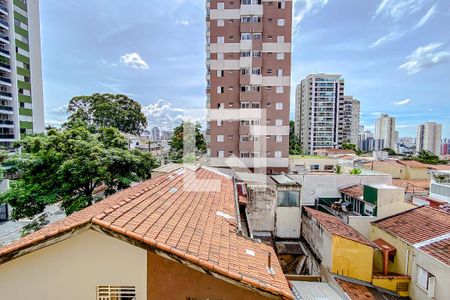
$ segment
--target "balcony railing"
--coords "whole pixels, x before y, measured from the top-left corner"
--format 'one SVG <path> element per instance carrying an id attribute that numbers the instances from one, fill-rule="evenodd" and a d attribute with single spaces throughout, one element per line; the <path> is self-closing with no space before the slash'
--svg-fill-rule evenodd
<path id="1" fill-rule="evenodd" d="M 0 110 L 7 111 L 11 111 L 12 113 L 13 109 L 14 108 L 7 106 L 0 106 Z"/>
<path id="2" fill-rule="evenodd" d="M 12 94 L 7 92 L 1 92 L 0 90 L 0 96 L 12 97 Z"/>
<path id="3" fill-rule="evenodd" d="M 8 40 L 9 42 L 9 36 L 6 35 L 2 33 L 0 33 L 0 38 L 5 39 L 3 40 Z"/>
<path id="4" fill-rule="evenodd" d="M 7 83 L 11 83 L 11 79 L 3 77 L 0 77 L 0 81 L 7 82 Z"/>
<path id="5" fill-rule="evenodd" d="M 13 139 L 15 138 L 14 134 L 0 134 L 0 139 Z"/>
<path id="6" fill-rule="evenodd" d="M 10 70 L 11 69 L 11 65 L 9 64 L 4 63 L 0 63 L 0 67 L 2 67 Z"/>
<path id="7" fill-rule="evenodd" d="M 2 10 L 6 12 L 8 12 L 8 10 L 6 6 L 2 4 L 0 4 L 0 10 Z"/>
<path id="8" fill-rule="evenodd" d="M 10 51 L 2 49 L 0 49 L 0 53 L 4 53 L 5 54 L 10 55 Z"/>
<path id="9" fill-rule="evenodd" d="M 14 122 L 11 120 L 0 120 L 0 125 L 14 125 Z"/>
<path id="10" fill-rule="evenodd" d="M 6 21 L 2 19 L 0 19 L 0 24 L 1 24 L 9 28 L 9 23 Z"/>

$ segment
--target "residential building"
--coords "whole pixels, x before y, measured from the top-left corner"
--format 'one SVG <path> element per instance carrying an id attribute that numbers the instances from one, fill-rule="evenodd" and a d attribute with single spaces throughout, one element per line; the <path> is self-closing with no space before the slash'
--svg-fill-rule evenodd
<path id="1" fill-rule="evenodd" d="M 434 208 L 422 206 L 373 222 L 371 232 L 371 240 L 384 250 L 375 254 L 375 268 L 398 274 L 402 274 L 412 279 L 409 285 L 409 295 L 411 299 L 419 300 L 432 299 L 446 299 L 450 293 L 449 275 L 450 271 L 450 213 Z"/>
<path id="2" fill-rule="evenodd" d="M 1 0 L 0 5 L 0 147 L 11 148 L 13 143 L 25 134 L 45 132 L 44 118 L 44 107 L 42 77 L 40 36 L 39 1 L 11 0 Z"/>
<path id="3" fill-rule="evenodd" d="M 379 118 L 376 120 L 375 129 L 375 140 L 382 140 L 383 142 L 382 148 L 379 147 L 380 145 L 374 150 L 381 150 L 385 148 L 393 149 L 395 151 L 397 147 L 396 121 L 395 117 L 392 117 L 387 114 L 381 114 Z"/>
<path id="4" fill-rule="evenodd" d="M 153 127 L 151 131 L 152 142 L 153 141 L 161 141 L 161 129 L 158 127 Z"/>
<path id="5" fill-rule="evenodd" d="M 381 161 L 374 161 L 367 163 L 363 165 L 364 168 L 378 172 L 386 173 L 391 175 L 393 179 L 414 180 L 420 180 L 429 179 L 430 175 L 428 171 L 428 165 L 412 160 L 402 160 L 388 159 Z"/>
<path id="6" fill-rule="evenodd" d="M 433 171 L 432 173 L 430 185 L 430 198 L 450 203 L 450 170 L 445 170 L 443 171 Z"/>
<path id="7" fill-rule="evenodd" d="M 63 220 L 48 226 L 0 249 L 0 287 L 2 299 L 123 299 L 223 299 L 225 294 L 228 299 L 294 299 L 274 250 L 271 246 L 252 239 L 246 231 L 240 218 L 242 214 L 237 204 L 236 187 L 232 178 L 205 168 L 190 169 L 182 168 L 170 173 L 131 187 L 67 217 Z M 27 288 L 23 288 L 23 282 L 27 282 Z"/>
<path id="8" fill-rule="evenodd" d="M 302 174 L 312 172 L 334 172 L 338 163 L 338 159 L 331 157 L 330 158 L 321 156 L 290 156 L 290 164 L 289 171 L 294 174 Z"/>
<path id="9" fill-rule="evenodd" d="M 333 148 L 340 148 L 344 140 L 344 80 L 340 74 L 327 74 L 320 73 L 308 75 L 297 87 L 296 100 L 296 127 L 298 132 L 303 154 L 312 154 L 316 149 Z M 348 130 L 349 134 L 352 130 Z M 351 123 L 350 121 L 345 123 Z"/>
<path id="10" fill-rule="evenodd" d="M 438 124 L 434 122 L 427 122 L 424 124 L 418 125 L 417 129 L 416 150 L 418 152 L 425 150 L 430 152 L 436 155 L 441 155 L 441 150 L 442 128 L 442 124 Z"/>
<path id="11" fill-rule="evenodd" d="M 409 277 L 400 275 L 390 272 L 380 272 L 373 268 L 374 256 L 382 248 L 359 233 L 353 228 L 334 216 L 305 206 L 302 213 L 302 236 L 305 240 L 317 259 L 326 270 L 321 275 L 330 274 L 336 279 L 341 280 L 345 278 L 357 283 L 361 283 L 373 289 L 378 288 L 393 292 L 400 296 L 404 297 L 408 296 Z M 370 292 L 362 297 L 369 299 L 386 299 L 385 297 L 375 298 L 370 297 Z M 349 299 L 362 299 L 360 295 Z"/>
<path id="12" fill-rule="evenodd" d="M 450 140 L 448 139 L 444 139 L 441 147 L 441 154 L 444 155 L 449 155 L 450 153 Z"/>
<path id="13" fill-rule="evenodd" d="M 207 118 L 207 139 L 210 164 L 216 167 L 240 168 L 263 173 L 275 173 L 288 170 L 289 144 L 290 81 L 291 73 L 292 1 L 272 1 L 250 0 L 234 1 L 212 0 L 206 1 L 207 49 L 207 106 L 209 110 Z"/>
<path id="14" fill-rule="evenodd" d="M 355 145 L 358 147 L 359 134 L 360 126 L 360 101 L 356 99 L 352 96 L 344 96 L 343 115 L 340 121 L 342 124 L 342 128 L 343 142 L 347 141 Z"/>
<path id="15" fill-rule="evenodd" d="M 374 134 L 370 131 L 366 130 L 359 133 L 359 137 L 358 148 L 359 149 L 364 152 L 371 152 L 375 150 L 375 143 Z"/>

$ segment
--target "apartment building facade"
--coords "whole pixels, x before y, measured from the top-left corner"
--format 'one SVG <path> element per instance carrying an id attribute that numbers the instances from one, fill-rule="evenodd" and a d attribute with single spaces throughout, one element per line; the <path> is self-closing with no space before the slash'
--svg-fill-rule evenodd
<path id="1" fill-rule="evenodd" d="M 11 148 L 14 141 L 18 140 L 24 134 L 43 132 L 45 130 L 41 58 L 39 6 L 39 0 L 0 0 L 0 128 L 0 148 Z"/>
<path id="2" fill-rule="evenodd" d="M 289 151 L 289 123 L 291 60 L 292 0 L 275 1 L 257 0 L 207 0 L 206 4 L 207 14 L 206 20 L 207 26 L 207 99 L 208 117 L 207 133 L 208 151 L 211 166 L 249 169 L 252 171 L 274 173 L 287 170 Z"/>
<path id="3" fill-rule="evenodd" d="M 345 85 L 344 80 L 340 74 L 329 74 L 319 73 L 309 75 L 297 86 L 296 93 L 296 107 L 295 112 L 296 132 L 300 140 L 303 153 L 308 154 L 312 154 L 316 150 L 330 148 L 340 148 L 344 142 L 350 141 L 356 144 L 358 143 L 359 123 L 359 101 L 350 96 L 344 97 Z"/>
<path id="4" fill-rule="evenodd" d="M 425 150 L 431 152 L 436 155 L 441 155 L 442 130 L 442 124 L 438 124 L 434 122 L 427 122 L 424 124 L 418 125 L 417 129 L 416 150 L 418 152 Z"/>
<path id="5" fill-rule="evenodd" d="M 397 138 L 398 134 L 396 131 L 396 121 L 395 117 L 390 116 L 387 114 L 381 114 L 379 118 L 376 120 L 375 129 L 375 140 L 381 141 L 383 142 L 377 143 L 378 147 L 374 150 L 382 150 L 382 148 L 387 148 L 396 150 L 397 146 Z"/>

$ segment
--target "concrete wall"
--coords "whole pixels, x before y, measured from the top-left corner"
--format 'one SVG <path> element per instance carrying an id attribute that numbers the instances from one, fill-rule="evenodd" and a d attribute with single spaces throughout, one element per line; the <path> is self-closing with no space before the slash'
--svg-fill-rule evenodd
<path id="1" fill-rule="evenodd" d="M 399 164 L 389 163 L 384 163 L 382 164 L 374 164 L 373 169 L 375 171 L 383 173 L 389 174 L 395 179 L 407 179 L 407 174 L 406 167 L 403 166 Z M 369 163 L 369 166 L 366 166 L 366 169 L 372 169 L 372 167 Z"/>
<path id="2" fill-rule="evenodd" d="M 430 174 L 428 174 L 428 169 L 426 168 L 415 168 L 407 167 L 406 170 L 406 179 L 430 179 Z"/>
<path id="3" fill-rule="evenodd" d="M 391 184 L 392 180 L 390 175 L 386 174 L 362 175 L 336 174 L 328 174 L 324 175 L 307 174 L 305 175 L 288 175 L 302 185 L 301 200 L 301 205 L 315 205 L 315 197 L 334 198 L 340 198 L 341 196 L 339 189 L 343 187 L 361 183 L 364 184 Z"/>
<path id="4" fill-rule="evenodd" d="M 300 207 L 277 207 L 276 212 L 276 236 L 282 238 L 300 238 L 300 228 L 301 220 L 300 211 Z"/>
<path id="5" fill-rule="evenodd" d="M 253 231 L 267 231 L 274 232 L 275 230 L 276 197 L 276 193 L 275 186 L 261 184 L 261 185 L 253 184 L 255 185 L 247 184 L 248 198 L 248 204 L 247 206 L 249 222 Z"/>
<path id="6" fill-rule="evenodd" d="M 236 299 L 249 300 L 266 299 L 268 298 L 257 293 L 216 278 L 193 269 L 181 264 L 159 256 L 149 252 L 147 258 L 148 274 L 147 299 L 168 299 L 175 300 L 198 299 L 218 299 L 227 300 Z"/>
<path id="7" fill-rule="evenodd" d="M 325 166 L 333 166 L 334 169 L 338 162 L 338 160 L 337 159 L 325 158 L 309 158 L 305 157 L 305 158 L 300 157 L 298 158 L 290 158 L 289 163 L 289 171 L 292 172 L 296 172 L 294 171 L 300 172 L 305 168 L 309 170 L 311 169 L 311 165 L 316 165 L 320 166 L 318 171 L 325 171 Z"/>
<path id="8" fill-rule="evenodd" d="M 374 251 L 372 247 L 359 243 L 337 236 L 333 236 L 332 265 L 332 272 L 335 273 L 371 283 L 372 277 L 373 255 Z"/>
<path id="9" fill-rule="evenodd" d="M 427 297 L 427 292 L 420 287 L 416 284 L 417 280 L 417 266 L 421 267 L 436 277 L 435 294 L 434 299 L 447 299 L 450 294 L 450 280 L 449 276 L 450 272 L 450 266 L 446 265 L 425 253 L 417 249 L 414 249 L 414 254 L 412 270 L 411 274 L 410 295 L 411 299 L 423 300 L 427 300 L 431 299 Z"/>
<path id="10" fill-rule="evenodd" d="M 147 251 L 92 230 L 89 230 L 66 240 L 31 253 L 0 265 L 0 299 L 13 299 L 56 300 L 63 299 L 67 300 L 96 299 L 96 287 L 100 285 L 128 285 L 136 287 L 137 299 L 146 299 L 147 289 Z"/>
<path id="11" fill-rule="evenodd" d="M 302 215 L 302 221 L 301 234 L 305 239 L 312 250 L 316 255 L 320 257 L 324 266 L 331 272 L 332 268 L 332 256 L 333 238 L 331 234 L 327 231 L 322 229 L 318 223 L 314 219 L 305 217 L 305 215 Z"/>

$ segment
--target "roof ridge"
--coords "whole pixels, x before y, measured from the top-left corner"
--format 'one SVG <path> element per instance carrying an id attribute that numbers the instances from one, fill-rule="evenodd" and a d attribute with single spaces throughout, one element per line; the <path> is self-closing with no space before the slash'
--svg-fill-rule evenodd
<path id="1" fill-rule="evenodd" d="M 388 219 L 394 217 L 405 214 L 411 211 L 421 208 L 426 207 L 425 205 L 421 206 L 418 206 L 401 212 L 385 217 L 372 222 L 370 223 L 375 224 L 376 224 Z"/>

